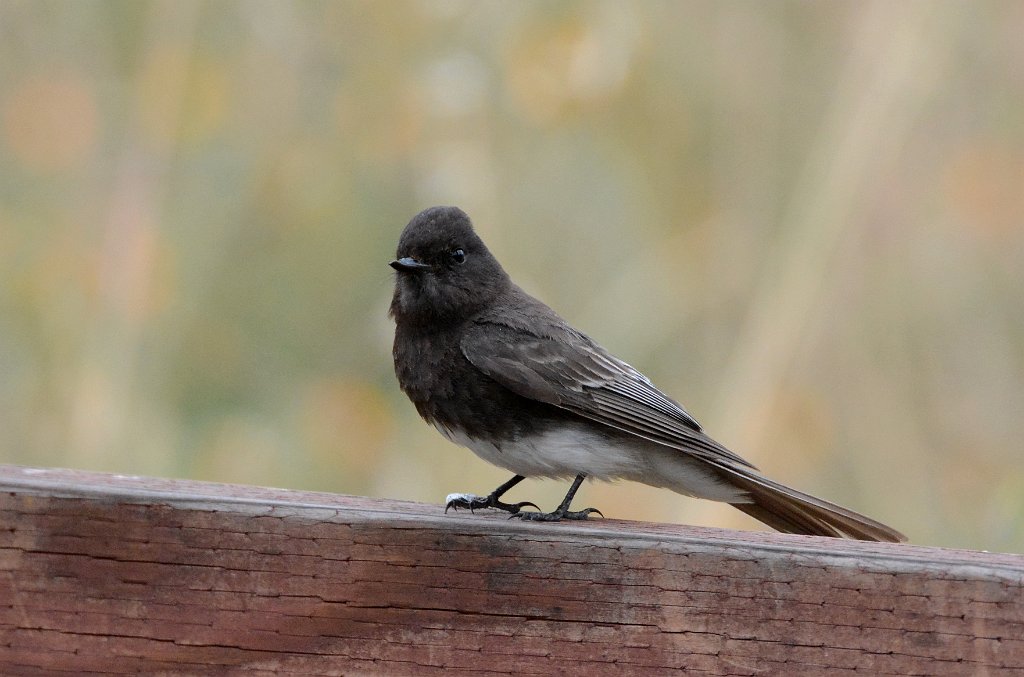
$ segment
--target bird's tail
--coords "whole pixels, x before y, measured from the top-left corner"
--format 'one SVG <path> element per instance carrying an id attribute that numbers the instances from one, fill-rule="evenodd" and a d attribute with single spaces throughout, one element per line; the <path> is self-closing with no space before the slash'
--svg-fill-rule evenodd
<path id="1" fill-rule="evenodd" d="M 745 513 L 781 532 L 799 534 L 850 538 L 868 541 L 901 542 L 907 540 L 903 534 L 879 522 L 853 511 L 785 486 L 762 476 L 755 471 L 730 465 L 722 469 L 727 471 L 730 483 L 746 491 L 752 502 L 730 504 Z"/>

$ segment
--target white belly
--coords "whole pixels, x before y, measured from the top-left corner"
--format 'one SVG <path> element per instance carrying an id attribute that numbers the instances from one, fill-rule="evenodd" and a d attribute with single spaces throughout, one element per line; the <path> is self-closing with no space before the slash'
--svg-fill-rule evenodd
<path id="1" fill-rule="evenodd" d="M 686 495 L 733 503 L 749 501 L 745 493 L 723 482 L 702 463 L 681 451 L 637 438 L 603 435 L 582 424 L 576 424 L 499 445 L 476 439 L 440 426 L 435 426 L 443 435 L 456 444 L 468 448 L 485 461 L 526 477 L 571 478 L 583 473 L 592 479 L 606 480 L 625 479 L 672 490 Z"/>

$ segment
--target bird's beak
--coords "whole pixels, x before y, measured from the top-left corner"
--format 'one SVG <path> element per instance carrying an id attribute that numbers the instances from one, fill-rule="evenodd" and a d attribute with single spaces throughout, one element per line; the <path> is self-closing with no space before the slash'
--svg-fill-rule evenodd
<path id="1" fill-rule="evenodd" d="M 391 267 L 400 272 L 413 272 L 421 270 L 430 269 L 431 265 L 420 262 L 411 257 L 403 257 L 388 263 Z"/>

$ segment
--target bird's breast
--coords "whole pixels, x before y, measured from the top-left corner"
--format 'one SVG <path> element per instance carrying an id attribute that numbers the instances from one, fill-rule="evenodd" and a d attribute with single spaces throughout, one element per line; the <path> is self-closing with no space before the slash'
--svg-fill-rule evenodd
<path id="1" fill-rule="evenodd" d="M 422 333 L 404 330 L 399 324 L 396 334 L 393 352 L 395 371 L 401 387 L 424 419 L 431 424 L 477 439 L 511 440 L 546 428 L 551 419 L 558 419 L 566 415 L 554 407 L 520 396 L 481 372 L 467 360 L 460 348 L 461 331 Z"/>

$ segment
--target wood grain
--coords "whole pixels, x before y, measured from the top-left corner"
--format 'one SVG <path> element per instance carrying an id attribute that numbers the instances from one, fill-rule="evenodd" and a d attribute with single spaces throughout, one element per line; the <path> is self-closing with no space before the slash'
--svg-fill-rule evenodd
<path id="1" fill-rule="evenodd" d="M 715 675 L 975 675 L 1024 674 L 1024 556 L 610 520 L 573 524 L 520 523 L 496 514 L 444 514 L 439 506 L 315 493 L 0 465 L 0 673 L 7 675 L 125 673 L 280 675 L 557 673 L 615 675 L 687 673 Z"/>

